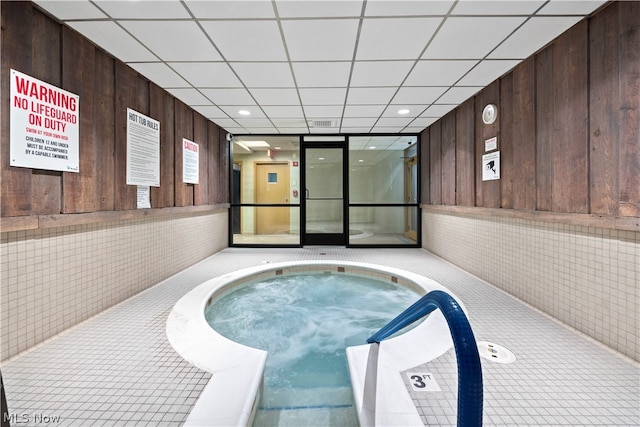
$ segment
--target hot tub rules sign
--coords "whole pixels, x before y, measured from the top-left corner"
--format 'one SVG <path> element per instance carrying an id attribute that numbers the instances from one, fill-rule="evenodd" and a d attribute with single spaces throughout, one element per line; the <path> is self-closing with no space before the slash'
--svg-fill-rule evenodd
<path id="1" fill-rule="evenodd" d="M 79 96 L 12 69 L 10 73 L 10 166 L 69 172 L 79 172 Z"/>

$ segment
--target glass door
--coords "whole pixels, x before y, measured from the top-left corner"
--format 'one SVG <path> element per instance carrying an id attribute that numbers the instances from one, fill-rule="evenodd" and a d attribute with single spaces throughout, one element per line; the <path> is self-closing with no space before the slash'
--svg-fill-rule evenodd
<path id="1" fill-rule="evenodd" d="M 302 227 L 303 231 L 302 237 L 303 245 L 346 245 L 345 221 L 344 186 L 344 144 L 321 144 L 315 143 L 310 146 L 305 146 L 303 150 L 303 156 L 304 174 L 303 178 L 304 190 L 304 210 Z"/>

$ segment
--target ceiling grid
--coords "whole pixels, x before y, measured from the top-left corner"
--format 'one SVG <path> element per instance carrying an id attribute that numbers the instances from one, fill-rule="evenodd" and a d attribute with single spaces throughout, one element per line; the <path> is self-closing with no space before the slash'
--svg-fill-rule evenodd
<path id="1" fill-rule="evenodd" d="M 603 5 L 605 0 L 186 0 L 34 0 L 40 8 L 74 29 L 207 118 L 234 134 L 385 133 L 418 133 Z"/>

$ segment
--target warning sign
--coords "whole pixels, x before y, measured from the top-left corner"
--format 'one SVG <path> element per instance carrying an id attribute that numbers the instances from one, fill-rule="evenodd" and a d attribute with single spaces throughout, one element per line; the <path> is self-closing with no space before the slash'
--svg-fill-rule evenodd
<path id="1" fill-rule="evenodd" d="M 79 96 L 12 69 L 10 75 L 10 166 L 70 172 L 79 172 Z"/>

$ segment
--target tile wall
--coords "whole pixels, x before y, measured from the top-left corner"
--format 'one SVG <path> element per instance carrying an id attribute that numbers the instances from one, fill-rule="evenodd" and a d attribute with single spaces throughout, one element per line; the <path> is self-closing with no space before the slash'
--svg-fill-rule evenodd
<path id="1" fill-rule="evenodd" d="M 1 292 L 0 296 L 1 360 L 12 357 L 165 279 L 227 246 L 227 210 L 212 212 L 116 221 L 104 224 L 94 224 L 46 229 L 2 233 L 0 245 Z"/>
<path id="2" fill-rule="evenodd" d="M 640 360 L 640 319 L 638 315 L 640 280 L 640 233 L 510 218 L 489 218 L 467 214 L 457 214 L 423 211 L 423 247 L 428 250 L 507 292 L 636 361 Z"/>

